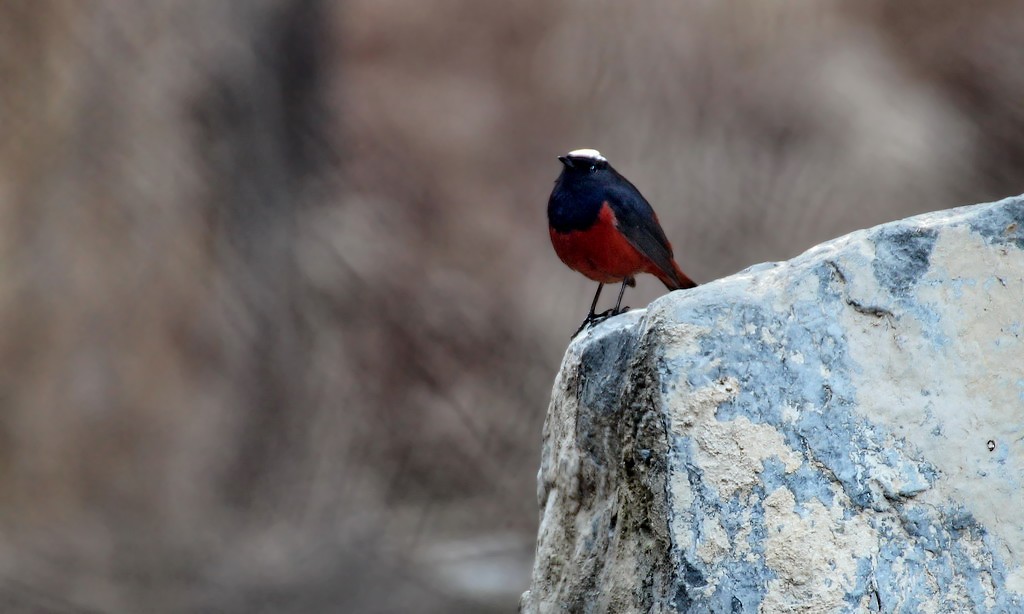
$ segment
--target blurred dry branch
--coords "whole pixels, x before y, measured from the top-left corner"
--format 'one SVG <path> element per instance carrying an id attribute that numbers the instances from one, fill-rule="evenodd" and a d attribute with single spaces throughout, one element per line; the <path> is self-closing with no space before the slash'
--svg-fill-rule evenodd
<path id="1" fill-rule="evenodd" d="M 704 282 L 765 259 L 783 259 L 842 232 L 919 212 L 1019 193 L 1024 175 L 1024 78 L 1019 71 L 1024 9 L 1016 2 L 827 2 L 801 7 L 735 0 L 723 3 L 550 2 L 234 0 L 212 3 L 13 2 L 0 4 L 0 428 L 0 610 L 7 612 L 391 612 L 510 611 L 526 584 L 536 520 L 535 479 L 540 431 L 551 383 L 567 339 L 587 305 L 592 285 L 562 267 L 548 247 L 543 208 L 558 167 L 553 156 L 576 147 L 598 147 L 651 198 L 686 271 Z M 662 291 L 655 280 L 642 280 L 628 302 L 640 306 Z"/>

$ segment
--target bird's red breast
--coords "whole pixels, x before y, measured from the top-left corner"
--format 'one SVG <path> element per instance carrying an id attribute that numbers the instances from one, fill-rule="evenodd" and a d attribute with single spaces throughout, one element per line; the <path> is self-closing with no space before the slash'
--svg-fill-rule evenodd
<path id="1" fill-rule="evenodd" d="M 551 241 L 557 254 L 566 265 L 593 280 L 602 283 L 615 283 L 643 272 L 653 274 L 670 287 L 676 287 L 666 272 L 660 270 L 650 259 L 635 248 L 617 228 L 615 215 L 608 203 L 604 202 L 594 223 L 586 230 L 575 230 L 563 233 L 550 227 Z"/>

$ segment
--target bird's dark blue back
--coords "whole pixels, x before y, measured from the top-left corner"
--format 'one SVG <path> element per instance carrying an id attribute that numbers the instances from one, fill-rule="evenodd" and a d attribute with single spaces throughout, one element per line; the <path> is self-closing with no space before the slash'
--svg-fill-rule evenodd
<path id="1" fill-rule="evenodd" d="M 635 186 L 606 162 L 602 162 L 592 169 L 590 164 L 579 164 L 574 167 L 565 167 L 557 180 L 548 205 L 549 224 L 554 231 L 562 233 L 588 230 L 594 225 L 605 202 L 614 213 L 617 230 L 638 250 L 653 262 L 670 277 L 675 277 L 672 248 L 651 206 Z"/>
<path id="2" fill-rule="evenodd" d="M 597 218 L 603 203 L 607 202 L 621 222 L 643 226 L 644 230 L 652 234 L 657 241 L 667 246 L 667 239 L 658 225 L 643 223 L 656 218 L 653 209 L 636 187 L 612 167 L 606 163 L 593 171 L 586 167 L 563 168 L 549 200 L 548 209 L 549 224 L 558 232 L 589 229 Z"/>

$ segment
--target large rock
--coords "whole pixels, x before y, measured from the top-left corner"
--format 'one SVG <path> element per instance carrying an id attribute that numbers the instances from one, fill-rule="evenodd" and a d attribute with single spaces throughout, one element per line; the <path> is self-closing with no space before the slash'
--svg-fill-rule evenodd
<path id="1" fill-rule="evenodd" d="M 1024 612 L 1024 199 L 1017 199 L 929 214 L 855 233 L 816 247 L 789 262 L 761 265 L 690 291 L 673 292 L 641 311 L 614 318 L 578 337 L 570 346 L 556 380 L 546 425 L 538 492 L 542 514 L 532 586 L 522 599 L 523 611 L 786 612 Z"/>

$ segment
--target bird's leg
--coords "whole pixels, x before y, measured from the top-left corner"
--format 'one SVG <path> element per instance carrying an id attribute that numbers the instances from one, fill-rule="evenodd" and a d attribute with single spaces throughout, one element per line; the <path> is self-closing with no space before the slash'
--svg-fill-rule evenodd
<path id="1" fill-rule="evenodd" d="M 592 321 L 596 316 L 595 312 L 596 306 L 604 284 L 600 282 L 592 302 L 589 313 L 587 317 L 587 321 Z"/>
<path id="2" fill-rule="evenodd" d="M 600 322 L 610 317 L 627 312 L 631 308 L 627 307 L 621 307 L 622 300 L 627 286 L 631 287 L 635 286 L 635 278 L 631 277 L 626 277 L 622 282 L 615 307 L 604 311 L 600 313 L 595 313 L 598 300 L 604 284 L 600 283 L 594 297 L 588 316 L 572 336 L 574 338 L 583 330 L 589 326 Z"/>
<path id="3" fill-rule="evenodd" d="M 586 318 L 572 336 L 573 338 L 590 325 L 600 321 L 612 315 L 611 310 L 598 314 L 595 313 L 597 303 L 603 287 L 604 283 L 600 283 L 594 297 L 588 316 Z"/>
<path id="4" fill-rule="evenodd" d="M 630 309 L 628 306 L 620 308 L 624 293 L 627 286 L 631 287 L 635 286 L 635 279 L 632 277 L 626 277 L 622 282 L 615 307 L 600 313 L 595 313 L 597 303 L 604 284 L 600 283 L 594 297 L 589 313 L 587 317 L 572 336 L 573 339 L 582 331 L 589 326 L 602 321 L 610 317 L 624 313 Z"/>
<path id="5" fill-rule="evenodd" d="M 617 315 L 624 313 L 630 309 L 628 306 L 620 309 L 625 290 L 627 286 L 635 286 L 635 279 L 632 277 L 628 277 L 623 280 L 617 300 L 616 304 L 610 315 Z"/>

